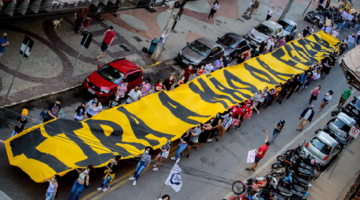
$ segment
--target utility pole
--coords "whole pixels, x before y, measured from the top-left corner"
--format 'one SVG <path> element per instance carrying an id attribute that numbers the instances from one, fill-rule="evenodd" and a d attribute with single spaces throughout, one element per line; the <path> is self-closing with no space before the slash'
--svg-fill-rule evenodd
<path id="1" fill-rule="evenodd" d="M 283 12 L 278 20 L 281 20 L 285 18 L 286 16 L 286 15 L 290 9 L 294 1 L 295 0 L 289 0 L 289 1 L 286 6 Z"/>
<path id="2" fill-rule="evenodd" d="M 180 9 L 180 5 L 184 0 L 180 0 L 175 2 L 173 11 L 172 11 L 169 19 L 166 26 L 164 28 L 162 32 L 162 34 L 159 40 L 159 42 L 155 48 L 154 52 L 151 57 L 152 60 L 157 61 L 158 57 L 159 57 L 163 47 L 168 38 L 171 31 L 173 25 L 179 14 L 181 7 Z"/>

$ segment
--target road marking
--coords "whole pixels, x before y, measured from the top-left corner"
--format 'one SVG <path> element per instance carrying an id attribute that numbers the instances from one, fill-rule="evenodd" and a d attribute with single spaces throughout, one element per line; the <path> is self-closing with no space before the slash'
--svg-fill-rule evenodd
<path id="1" fill-rule="evenodd" d="M 135 169 L 133 169 L 118 178 L 115 179 L 115 180 L 108 184 L 110 187 L 110 188 L 107 192 L 103 192 L 99 191 L 96 190 L 81 198 L 81 200 L 97 200 L 99 199 L 110 192 L 118 188 L 124 184 L 129 181 L 129 176 L 135 172 Z M 178 145 L 173 145 L 170 151 L 168 158 L 171 158 L 172 154 L 173 156 L 175 152 Z M 148 171 L 151 167 L 149 167 Z M 145 172 L 144 170 L 143 174 Z"/>
<path id="2" fill-rule="evenodd" d="M 328 110 L 321 116 L 312 123 L 304 130 L 299 134 L 290 142 L 286 145 L 280 150 L 277 152 L 284 152 L 296 141 L 302 136 L 306 133 L 322 119 L 335 109 L 337 106 L 337 104 L 333 106 Z M 272 156 L 266 163 L 256 170 L 260 172 L 261 171 L 271 164 L 277 157 L 279 155 L 275 154 L 277 155 Z M 237 195 L 232 192 L 230 192 L 223 198 L 226 199 Z M 246 180 L 252 177 L 254 175 L 252 174 L 246 179 L 242 182 L 246 183 Z"/>

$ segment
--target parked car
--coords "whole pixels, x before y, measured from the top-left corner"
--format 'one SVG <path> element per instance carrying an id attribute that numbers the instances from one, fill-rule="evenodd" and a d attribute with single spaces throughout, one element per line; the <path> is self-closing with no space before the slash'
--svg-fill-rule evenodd
<path id="1" fill-rule="evenodd" d="M 192 66 L 196 68 L 209 63 L 209 62 L 213 62 L 223 56 L 224 52 L 224 48 L 220 45 L 214 42 L 207 38 L 203 37 L 204 38 L 199 38 L 194 41 L 191 44 L 187 43 L 187 46 L 185 47 L 181 50 L 176 58 L 177 61 L 183 66 L 194 65 Z"/>
<path id="2" fill-rule="evenodd" d="M 309 142 L 307 142 L 303 148 L 305 154 L 310 155 L 314 158 L 317 163 L 319 163 L 322 168 L 326 168 L 335 157 L 340 153 L 342 149 L 337 141 L 328 134 L 323 131 L 319 131 L 313 138 L 311 138 Z"/>
<path id="3" fill-rule="evenodd" d="M 282 25 L 279 24 L 273 21 L 268 20 L 259 24 L 252 29 L 248 34 L 247 39 L 252 47 L 256 47 L 257 46 L 264 41 L 272 36 L 276 36 L 275 35 L 279 36 L 283 36 L 284 33 L 282 29 Z"/>
<path id="4" fill-rule="evenodd" d="M 337 116 L 332 118 L 324 127 L 323 130 L 326 132 L 336 140 L 338 141 L 341 146 L 343 146 L 347 144 L 351 136 L 349 134 L 353 126 L 355 125 L 356 121 L 344 113 L 340 112 Z"/>
<path id="5" fill-rule="evenodd" d="M 230 55 L 231 59 L 237 58 L 237 56 L 245 51 L 250 49 L 250 46 L 248 42 L 245 38 L 245 37 L 239 35 L 235 33 L 226 33 L 226 34 L 217 40 L 216 43 L 220 45 L 224 48 L 224 55 Z"/>
<path id="6" fill-rule="evenodd" d="M 123 82 L 125 78 L 128 82 L 128 88 L 127 93 L 136 86 L 142 84 L 142 69 L 135 64 L 124 58 L 119 59 L 115 60 L 102 66 L 98 65 L 98 70 L 95 71 L 86 78 L 83 83 L 82 88 L 86 90 L 90 93 L 98 97 L 99 100 L 103 102 L 107 102 L 112 95 L 116 93 L 118 85 Z"/>
<path id="7" fill-rule="evenodd" d="M 278 23 L 279 24 L 281 25 L 284 33 L 284 36 L 286 36 L 291 40 L 293 40 L 296 36 L 298 27 L 296 22 L 293 21 L 288 19 L 282 19 L 284 20 L 279 20 Z"/>
<path id="8" fill-rule="evenodd" d="M 358 127 L 359 127 L 360 113 L 360 96 L 356 97 L 354 96 L 352 101 L 345 106 L 340 109 L 342 113 L 343 112 L 344 113 L 355 120 L 357 122 L 356 125 Z M 339 112 L 340 111 L 333 111 L 332 114 L 332 116 L 336 116 Z"/>

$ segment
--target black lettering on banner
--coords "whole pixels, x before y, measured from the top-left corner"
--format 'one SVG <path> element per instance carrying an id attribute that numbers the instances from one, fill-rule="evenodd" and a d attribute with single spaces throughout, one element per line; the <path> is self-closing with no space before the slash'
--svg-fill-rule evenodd
<path id="1" fill-rule="evenodd" d="M 274 70 L 267 64 L 258 57 L 256 57 L 256 59 L 260 65 L 274 76 L 279 79 L 285 81 L 287 81 L 291 76 L 292 78 L 293 74 L 289 74 L 278 72 Z M 280 76 L 284 76 L 288 78 L 283 78 Z M 272 77 L 270 76 L 269 76 L 270 78 Z M 275 79 L 274 81 L 276 82 Z"/>
<path id="2" fill-rule="evenodd" d="M 331 52 L 333 51 L 324 49 L 321 47 L 324 47 L 328 49 L 333 49 L 327 41 L 320 38 L 315 34 L 312 34 L 312 35 L 316 41 L 317 43 L 317 44 L 315 43 L 319 49 L 320 52 L 326 52 L 330 54 L 331 53 L 333 53 Z"/>
<path id="3" fill-rule="evenodd" d="M 300 49 L 301 47 L 307 52 L 308 56 L 312 57 L 317 56 L 315 55 L 319 52 L 312 50 L 314 49 L 311 49 L 307 48 L 307 45 L 311 46 L 315 46 L 313 45 L 309 43 L 308 44 L 309 40 L 303 39 L 302 39 L 297 41 L 301 46 Z"/>
<path id="4" fill-rule="evenodd" d="M 164 133 L 154 130 L 148 126 L 140 119 L 136 116 L 131 113 L 122 106 L 121 106 L 116 109 L 126 115 L 130 123 L 132 129 L 137 139 L 142 139 L 148 141 L 151 146 L 155 146 L 160 144 L 159 141 L 147 138 L 145 137 L 149 134 L 151 134 L 159 138 L 163 138 L 170 139 L 176 135 L 177 134 L 169 133 Z M 145 149 L 145 146 L 142 148 L 141 149 Z"/>
<path id="5" fill-rule="evenodd" d="M 259 80 L 259 81 L 268 83 L 269 84 L 274 85 L 279 83 L 269 75 L 266 71 L 258 69 L 246 63 L 244 63 L 245 69 L 249 71 L 251 75 Z M 268 79 L 262 78 L 264 77 L 257 75 L 260 74 L 266 77 Z"/>
<path id="6" fill-rule="evenodd" d="M 306 51 L 304 50 L 304 46 L 299 47 L 299 46 L 295 45 L 299 43 L 292 43 L 291 44 L 293 48 L 297 53 L 301 55 L 302 52 L 303 58 L 304 59 L 309 60 L 305 63 L 309 63 L 309 62 L 311 63 L 307 65 L 310 65 L 314 63 L 319 61 L 316 58 L 311 55 Z M 303 41 L 303 39 L 299 40 L 297 41 Z"/>
<path id="7" fill-rule="evenodd" d="M 301 63 L 305 65 L 310 65 L 317 61 L 315 58 L 314 61 L 309 60 L 304 57 L 298 57 L 298 55 L 294 54 L 292 54 L 292 51 L 296 52 L 296 51 L 291 44 L 287 44 L 289 45 L 284 45 L 284 47 L 288 53 L 289 57 L 293 60 L 298 63 Z M 303 60 L 308 60 L 305 62 L 301 61 Z M 301 55 L 300 53 L 297 54 Z"/>
<path id="8" fill-rule="evenodd" d="M 211 117 L 209 115 L 203 116 L 205 115 L 200 115 L 188 109 L 184 106 L 170 98 L 165 92 L 161 91 L 158 95 L 159 99 L 164 106 L 170 110 L 173 115 L 183 121 L 194 125 L 198 124 L 198 122 L 189 118 L 190 117 L 202 117 L 207 118 Z"/>
<path id="9" fill-rule="evenodd" d="M 258 91 L 256 87 L 253 85 L 247 82 L 245 82 L 240 79 L 236 76 L 225 69 L 224 71 L 223 69 L 224 77 L 225 77 L 228 84 L 231 88 L 234 88 L 238 90 L 249 90 L 252 94 Z M 250 99 L 251 97 L 250 95 L 240 92 L 245 98 Z M 247 87 L 239 87 L 234 84 L 233 81 L 236 82 L 241 83 L 239 84 L 243 85 Z"/>
<path id="10" fill-rule="evenodd" d="M 216 78 L 213 77 L 209 79 L 215 87 L 218 90 L 222 92 L 230 95 L 239 102 L 240 102 L 244 100 L 242 97 L 236 95 L 236 93 L 238 93 L 244 96 L 245 94 L 240 91 L 236 89 L 228 88 L 218 81 Z"/>
<path id="11" fill-rule="evenodd" d="M 28 159 L 33 159 L 43 163 L 47 165 L 51 168 L 57 173 L 59 173 L 71 169 L 68 167 L 63 163 L 55 157 L 53 155 L 41 152 L 35 148 L 40 144 L 47 139 L 47 138 L 42 135 L 40 129 L 38 128 L 10 141 L 11 150 L 14 158 L 17 156 L 24 154 Z"/>
<path id="12" fill-rule="evenodd" d="M 286 56 L 285 52 L 285 48 L 281 48 L 277 49 L 275 52 L 274 51 L 271 55 L 275 58 L 281 62 L 282 62 L 286 65 L 290 67 L 292 67 L 299 70 L 303 71 L 305 69 L 302 69 L 298 67 L 295 66 L 299 63 L 297 62 L 296 62 L 292 59 L 286 59 L 286 60 L 282 58 L 282 57 Z M 290 46 L 287 44 L 285 45 L 283 46 Z M 290 58 L 293 58 L 290 55 L 289 53 Z"/>

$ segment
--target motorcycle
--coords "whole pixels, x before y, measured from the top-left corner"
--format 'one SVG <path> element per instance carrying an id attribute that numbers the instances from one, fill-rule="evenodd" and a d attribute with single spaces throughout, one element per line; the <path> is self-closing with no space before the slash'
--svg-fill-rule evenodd
<path id="1" fill-rule="evenodd" d="M 313 24 L 318 23 L 321 18 L 323 18 L 323 16 L 321 14 L 314 11 L 310 11 L 305 15 L 306 16 L 302 19 L 309 22 Z"/>

